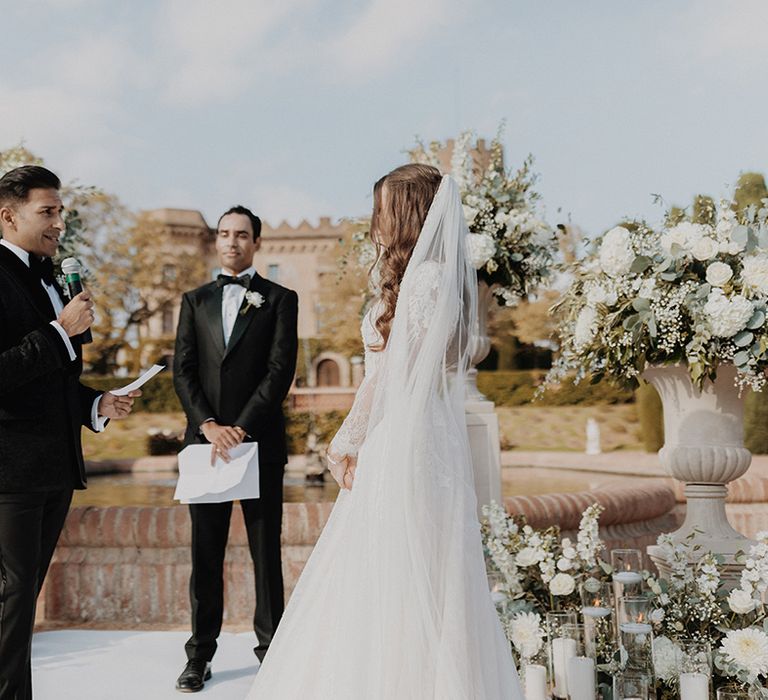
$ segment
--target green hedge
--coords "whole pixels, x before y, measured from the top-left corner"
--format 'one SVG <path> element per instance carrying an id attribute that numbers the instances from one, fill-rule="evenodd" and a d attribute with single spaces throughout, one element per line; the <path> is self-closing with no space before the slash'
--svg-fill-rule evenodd
<path id="1" fill-rule="evenodd" d="M 306 450 L 306 440 L 311 427 L 311 415 L 306 412 L 290 412 L 286 414 L 287 426 L 286 431 L 289 454 L 303 454 Z M 346 416 L 346 412 L 340 411 L 332 411 L 314 415 L 314 428 L 320 444 L 325 445 L 332 439 Z"/>
<path id="2" fill-rule="evenodd" d="M 181 406 L 173 386 L 172 372 L 168 369 L 152 379 L 141 388 L 142 396 L 136 400 L 134 411 L 154 413 L 182 412 Z M 136 377 L 110 377 L 87 375 L 81 379 L 84 384 L 100 391 L 106 391 L 126 385 L 133 381 Z"/>
<path id="3" fill-rule="evenodd" d="M 664 444 L 663 409 L 661 400 L 655 388 L 650 384 L 642 382 L 635 393 L 642 438 L 646 451 L 651 452 L 657 452 Z"/>
<path id="4" fill-rule="evenodd" d="M 515 370 L 503 371 L 479 371 L 477 381 L 478 389 L 490 400 L 498 406 L 520 406 L 533 402 L 537 387 L 541 384 L 546 372 L 538 370 Z M 606 381 L 593 385 L 586 380 L 575 385 L 571 379 L 558 386 L 551 387 L 536 399 L 534 405 L 547 406 L 615 404 L 633 402 L 633 395 L 631 391 L 616 387 Z"/>
<path id="5" fill-rule="evenodd" d="M 755 454 L 768 454 L 768 389 L 761 392 L 750 392 L 746 397 L 744 419 L 745 446 Z"/>

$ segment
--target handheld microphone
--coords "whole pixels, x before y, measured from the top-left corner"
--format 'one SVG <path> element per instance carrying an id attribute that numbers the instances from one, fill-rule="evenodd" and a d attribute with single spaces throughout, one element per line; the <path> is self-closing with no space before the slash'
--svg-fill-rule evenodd
<path id="1" fill-rule="evenodd" d="M 61 264 L 62 271 L 65 276 L 68 292 L 70 300 L 83 291 L 83 287 L 81 279 L 81 265 L 76 259 L 71 257 L 63 260 Z M 80 336 L 82 344 L 88 344 L 93 342 L 92 335 L 90 329 L 86 329 Z"/>

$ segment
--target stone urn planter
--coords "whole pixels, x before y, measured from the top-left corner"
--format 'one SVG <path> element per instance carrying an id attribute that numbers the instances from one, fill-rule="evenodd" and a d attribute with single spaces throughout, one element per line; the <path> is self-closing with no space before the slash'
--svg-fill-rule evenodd
<path id="1" fill-rule="evenodd" d="M 492 287 L 481 279 L 478 283 L 477 304 L 477 327 L 472 336 L 472 347 L 471 366 L 467 374 L 466 398 L 468 402 L 480 402 L 488 400 L 477 388 L 477 371 L 476 366 L 488 356 L 491 348 L 491 341 L 488 335 L 488 322 L 489 308 L 493 298 Z"/>
<path id="2" fill-rule="evenodd" d="M 743 446 L 743 412 L 744 400 L 735 384 L 736 368 L 732 365 L 720 365 L 715 382 L 706 381 L 701 391 L 693 385 L 685 365 L 653 366 L 644 372 L 644 378 L 656 388 L 661 398 L 664 414 L 665 444 L 659 452 L 660 462 L 669 475 L 685 483 L 686 513 L 683 525 L 671 535 L 678 542 L 692 536 L 702 549 L 723 555 L 727 565 L 728 577 L 737 576 L 740 568 L 735 562 L 735 553 L 748 550 L 752 541 L 734 529 L 728 521 L 725 506 L 728 483 L 744 475 L 751 464 L 751 452 Z M 667 570 L 657 546 L 650 546 L 647 552 L 662 574 Z"/>

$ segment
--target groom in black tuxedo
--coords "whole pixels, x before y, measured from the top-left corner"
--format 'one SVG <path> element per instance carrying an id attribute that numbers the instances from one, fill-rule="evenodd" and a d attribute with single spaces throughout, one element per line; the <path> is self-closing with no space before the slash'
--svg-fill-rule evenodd
<path id="1" fill-rule="evenodd" d="M 108 419 L 128 415 L 137 391 L 126 397 L 102 394 L 78 382 L 82 368 L 80 334 L 90 327 L 94 318 L 90 294 L 85 290 L 65 305 L 62 291 L 54 279 L 52 260 L 64 229 L 59 177 L 41 166 L 24 166 L 10 171 L 0 178 L 0 314 L 0 700 L 30 700 L 32 696 L 30 656 L 36 601 L 75 490 L 85 488 L 86 479 L 81 446 L 81 425 L 100 432 Z"/>
<path id="2" fill-rule="evenodd" d="M 284 609 L 280 542 L 282 514 L 282 483 L 287 454 L 282 404 L 291 385 L 296 365 L 298 299 L 296 293 L 259 276 L 253 266 L 253 257 L 260 247 L 261 220 L 245 207 L 237 206 L 224 213 L 218 222 L 215 245 L 223 273 L 216 280 L 183 295 L 174 357 L 174 384 L 188 419 L 185 444 L 211 444 L 211 463 L 219 456 L 228 462 L 230 450 L 243 441 L 258 442 L 260 498 L 240 501 L 255 571 L 256 609 L 253 623 L 259 645 L 254 650 L 259 660 L 263 659 Z M 192 574 L 190 584 L 192 635 L 185 646 L 188 662 L 175 687 L 182 692 L 198 692 L 210 676 L 210 663 L 216 649 L 223 616 L 223 563 L 232 508 L 232 502 L 213 504 L 191 504 L 192 536 Z"/>

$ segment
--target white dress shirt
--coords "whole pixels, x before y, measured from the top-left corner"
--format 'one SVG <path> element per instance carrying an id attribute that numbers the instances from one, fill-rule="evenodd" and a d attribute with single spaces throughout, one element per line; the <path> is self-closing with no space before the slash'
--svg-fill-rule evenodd
<path id="1" fill-rule="evenodd" d="M 228 343 L 247 289 L 239 284 L 230 284 L 224 286 L 222 290 L 222 327 L 225 347 Z M 246 275 L 250 275 L 252 279 L 256 272 L 254 267 L 252 266 L 235 276 L 240 277 Z"/>
<path id="2" fill-rule="evenodd" d="M 56 316 L 59 316 L 64 307 L 63 302 L 54 286 L 46 284 L 42 279 L 40 283 L 48 295 L 54 310 Z M 94 401 L 91 412 L 91 418 L 92 426 L 98 433 L 105 429 L 107 418 L 98 414 L 98 403 L 102 395 L 99 395 Z M 70 340 L 66 332 L 57 320 L 49 322 L 57 331 L 61 337 L 66 347 L 70 360 L 74 361 L 77 356 Z M 29 252 L 10 242 L 5 239 L 0 239 L 0 245 L 4 246 L 12 252 L 29 268 Z"/>

